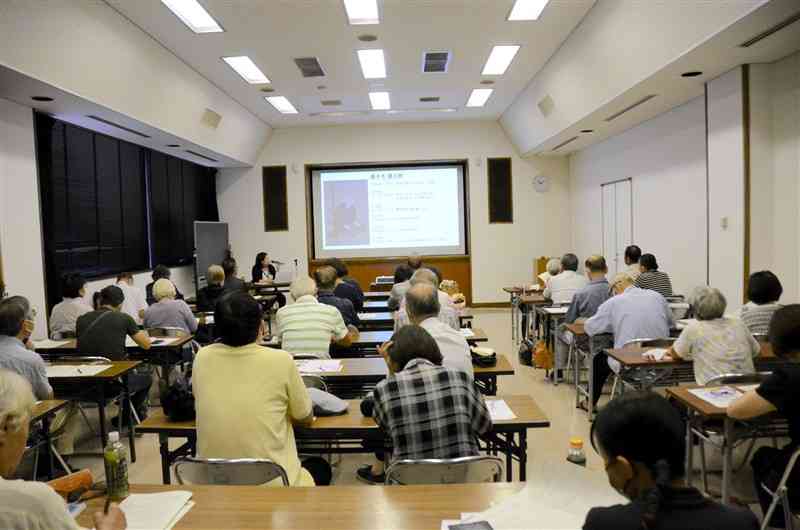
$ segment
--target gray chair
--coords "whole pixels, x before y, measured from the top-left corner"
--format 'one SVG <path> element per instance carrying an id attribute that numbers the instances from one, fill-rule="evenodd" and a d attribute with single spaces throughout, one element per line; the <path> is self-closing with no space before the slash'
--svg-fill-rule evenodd
<path id="1" fill-rule="evenodd" d="M 795 450 L 790 459 L 779 483 L 774 491 L 770 490 L 763 482 L 761 486 L 766 492 L 772 496 L 772 501 L 762 521 L 761 530 L 765 530 L 769 526 L 769 522 L 779 502 L 783 509 L 785 521 L 785 529 L 794 530 L 794 516 L 790 506 L 788 494 L 788 488 L 787 483 L 800 455 L 800 448 Z"/>
<path id="2" fill-rule="evenodd" d="M 399 460 L 390 465 L 386 472 L 386 485 L 439 484 L 475 483 L 488 482 L 500 482 L 503 471 L 503 462 L 498 458 L 490 456 L 472 456 L 450 459 Z"/>
<path id="3" fill-rule="evenodd" d="M 327 392 L 328 390 L 327 385 L 323 379 L 323 378 L 317 375 L 309 374 L 301 374 L 302 379 L 307 389 L 308 388 L 313 388 L 321 390 Z"/>
<path id="4" fill-rule="evenodd" d="M 725 385 L 740 385 L 759 384 L 765 380 L 772 372 L 755 372 L 748 374 L 740 374 L 736 373 L 722 374 L 711 379 L 706 382 L 705 386 L 710 387 Z"/>
<path id="5" fill-rule="evenodd" d="M 263 485 L 280 478 L 284 486 L 289 486 L 288 477 L 283 467 L 276 463 L 266 459 L 211 459 L 192 457 L 179 457 L 172 466 L 179 484 L 218 485 Z"/>

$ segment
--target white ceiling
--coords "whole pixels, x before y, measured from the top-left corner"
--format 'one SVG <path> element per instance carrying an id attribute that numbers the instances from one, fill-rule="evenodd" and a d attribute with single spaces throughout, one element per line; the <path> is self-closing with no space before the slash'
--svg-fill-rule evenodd
<path id="1" fill-rule="evenodd" d="M 257 116 L 274 127 L 394 121 L 435 121 L 458 119 L 497 119 L 576 27 L 595 0 L 551 0 L 538 21 L 506 22 L 514 0 L 379 0 L 381 23 L 377 25 L 349 26 L 342 0 L 199 0 L 226 31 L 222 33 L 195 35 L 158 0 L 106 0 L 106 2 Z M 297 115 L 281 115 L 263 99 L 262 86 L 248 85 L 221 60 L 222 56 L 246 55 L 252 58 L 272 82 L 273 94 L 287 96 L 301 113 Z M 504 76 L 481 77 L 482 67 L 493 45 L 518 44 L 522 47 Z M 355 52 L 362 48 L 384 48 L 386 55 L 388 77 L 383 80 L 364 80 Z M 423 51 L 452 51 L 449 69 L 445 74 L 422 74 L 421 69 Z M 416 111 L 397 114 L 370 110 L 368 92 L 372 89 L 389 90 L 393 108 Z M 485 87 L 479 82 L 484 79 L 495 79 L 494 93 L 484 108 L 464 108 L 471 89 Z M 317 56 L 327 76 L 303 79 L 292 58 Z M 378 42 L 362 43 L 356 36 L 367 33 L 377 35 Z M 340 117 L 310 116 L 318 112 L 356 112 Z M 323 107 L 320 101 L 342 99 L 341 107 Z M 440 96 L 439 103 L 420 103 L 419 97 Z M 417 111 L 417 109 L 457 108 L 456 112 Z"/>

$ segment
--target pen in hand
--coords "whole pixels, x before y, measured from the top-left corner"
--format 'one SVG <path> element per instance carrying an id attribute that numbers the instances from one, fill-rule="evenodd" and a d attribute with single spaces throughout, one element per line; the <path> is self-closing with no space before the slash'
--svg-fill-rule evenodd
<path id="1" fill-rule="evenodd" d="M 107 496 L 106 499 L 104 507 L 104 515 L 107 515 L 108 513 L 109 508 L 111 500 L 110 496 Z"/>

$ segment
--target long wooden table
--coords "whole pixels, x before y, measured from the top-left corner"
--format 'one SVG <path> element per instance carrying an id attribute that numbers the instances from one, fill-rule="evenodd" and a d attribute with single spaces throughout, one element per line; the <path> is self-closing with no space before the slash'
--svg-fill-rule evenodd
<path id="1" fill-rule="evenodd" d="M 365 449 L 363 441 L 384 442 L 384 435 L 372 418 L 362 416 L 360 409 L 360 400 L 348 400 L 348 413 L 342 415 L 316 418 L 312 426 L 307 428 L 294 427 L 299 451 L 305 454 L 356 453 L 370 453 L 375 449 Z M 526 478 L 527 452 L 527 429 L 550 427 L 549 419 L 530 396 L 514 395 L 502 397 L 517 417 L 512 420 L 497 421 L 490 432 L 483 436 L 486 451 L 493 453 L 502 452 L 506 458 L 506 477 L 509 482 L 513 479 L 513 461 L 517 461 L 519 465 L 519 479 L 523 482 Z M 154 411 L 145 421 L 136 427 L 137 433 L 158 435 L 161 456 L 163 484 L 170 484 L 170 465 L 180 456 L 195 453 L 197 432 L 195 421 L 181 422 L 170 422 L 162 411 Z M 187 440 L 179 448 L 170 451 L 169 438 L 181 438 Z"/>
<path id="2" fill-rule="evenodd" d="M 368 301 L 387 301 L 390 295 L 388 291 L 369 291 L 364 293 L 365 302 Z"/>
<path id="3" fill-rule="evenodd" d="M 132 485 L 130 491 L 135 494 L 180 490 L 191 491 L 196 505 L 174 526 L 175 530 L 312 530 L 371 530 L 384 529 L 407 530 L 438 530 L 443 519 L 459 519 L 462 512 L 482 512 L 520 490 L 523 485 L 515 483 L 489 483 L 485 484 L 457 484 L 422 486 L 347 486 L 304 488 L 267 488 L 259 486 L 178 486 Z M 93 513 L 103 510 L 105 499 L 101 497 L 89 501 L 87 507 L 77 519 L 78 524 L 87 528 L 93 528 Z"/>
<path id="4" fill-rule="evenodd" d="M 360 323 L 358 327 L 361 330 L 392 330 L 394 327 L 394 318 L 392 313 L 387 311 L 382 312 L 363 312 L 358 315 L 359 317 Z"/>

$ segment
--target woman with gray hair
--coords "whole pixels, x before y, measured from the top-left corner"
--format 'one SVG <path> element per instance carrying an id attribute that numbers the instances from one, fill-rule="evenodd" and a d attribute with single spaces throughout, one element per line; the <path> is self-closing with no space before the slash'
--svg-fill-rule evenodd
<path id="1" fill-rule="evenodd" d="M 52 530 L 78 530 L 79 526 L 68 512 L 64 502 L 49 486 L 43 483 L 12 479 L 24 453 L 29 433 L 29 427 L 35 403 L 35 399 L 29 383 L 22 376 L 10 371 L 0 369 L 0 528 L 7 530 L 47 529 Z M 107 514 L 99 513 L 94 514 L 95 528 L 98 530 L 122 530 L 127 528 L 125 515 L 116 504 L 111 504 Z"/>
<path id="2" fill-rule="evenodd" d="M 160 279 L 154 283 L 153 292 L 156 303 L 146 309 L 144 315 L 144 324 L 147 329 L 162 327 L 171 328 L 179 328 L 190 334 L 197 332 L 198 322 L 184 300 L 176 300 L 176 288 L 170 280 Z"/>
<path id="3" fill-rule="evenodd" d="M 725 374 L 746 374 L 754 372 L 753 358 L 759 354 L 760 346 L 746 327 L 740 320 L 723 317 L 727 303 L 724 296 L 718 289 L 704 286 L 695 289 L 690 296 L 689 300 L 697 320 L 688 325 L 668 352 L 670 356 L 693 361 L 695 378 L 698 384 L 703 385 L 715 377 Z"/>

